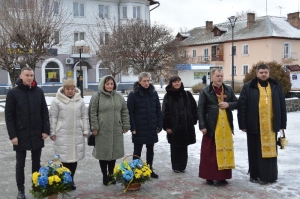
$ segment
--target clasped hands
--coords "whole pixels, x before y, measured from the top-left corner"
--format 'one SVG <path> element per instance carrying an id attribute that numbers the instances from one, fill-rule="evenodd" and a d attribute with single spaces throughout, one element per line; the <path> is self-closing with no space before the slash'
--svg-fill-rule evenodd
<path id="1" fill-rule="evenodd" d="M 12 144 L 17 146 L 18 144 L 18 138 L 16 137 L 12 139 L 11 138 L 11 142 Z M 47 138 L 48 136 L 48 134 L 46 133 L 42 133 L 42 138 L 43 140 Z"/>

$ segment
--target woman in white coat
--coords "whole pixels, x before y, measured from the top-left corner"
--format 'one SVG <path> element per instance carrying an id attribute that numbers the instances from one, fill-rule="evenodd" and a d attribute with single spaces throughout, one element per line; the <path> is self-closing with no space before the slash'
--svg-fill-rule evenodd
<path id="1" fill-rule="evenodd" d="M 63 82 L 63 87 L 59 88 L 55 99 L 52 101 L 50 109 L 50 134 L 51 138 L 54 142 L 54 152 L 60 155 L 60 159 L 64 166 L 70 169 L 72 178 L 73 179 L 72 186 L 72 190 L 76 189 L 74 182 L 74 177 L 77 166 L 78 161 L 84 158 L 85 154 L 85 139 L 87 136 L 89 130 L 88 119 L 88 112 L 84 102 L 81 97 L 80 90 L 76 88 L 74 79 L 68 79 Z"/>

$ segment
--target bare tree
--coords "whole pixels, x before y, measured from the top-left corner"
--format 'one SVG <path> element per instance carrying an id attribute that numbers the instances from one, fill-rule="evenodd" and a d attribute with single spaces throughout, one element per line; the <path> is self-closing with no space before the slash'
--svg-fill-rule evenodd
<path id="1" fill-rule="evenodd" d="M 8 71 L 11 78 L 13 75 L 14 61 L 16 61 L 16 57 L 19 57 L 19 63 L 21 59 L 21 67 L 28 66 L 34 69 L 36 68 L 36 64 L 48 54 L 48 49 L 57 44 L 57 33 L 66 27 L 68 23 L 66 23 L 70 15 L 66 12 L 63 12 L 62 7 L 63 1 L 49 0 L 29 0 L 25 1 L 5 0 L 0 0 L 0 10 L 1 14 L 0 21 L 0 37 L 1 47 L 0 52 L 1 60 L 0 64 L 2 69 Z"/>
<path id="2" fill-rule="evenodd" d="M 174 66 L 178 63 L 182 63 L 184 59 L 183 57 L 184 47 L 183 49 L 171 33 L 170 29 L 162 25 L 155 24 L 151 25 L 148 23 L 141 20 L 128 20 L 120 25 L 116 25 L 115 20 L 107 21 L 109 20 L 100 20 L 97 24 L 97 29 L 101 31 L 94 31 L 92 39 L 96 45 L 95 49 L 98 49 L 98 57 L 102 62 L 111 72 L 111 74 L 116 75 L 128 68 L 132 68 L 135 75 L 143 71 L 150 72 L 155 80 L 160 74 L 165 76 L 174 70 Z M 103 36 L 99 35 L 99 32 L 106 35 L 103 40 Z"/>
<path id="3" fill-rule="evenodd" d="M 123 60 L 120 52 L 121 46 L 120 39 L 121 41 L 121 34 L 119 26 L 116 23 L 116 19 L 114 18 L 103 19 L 98 16 L 95 16 L 95 21 L 96 19 L 95 25 L 92 25 L 88 28 L 89 32 L 90 39 L 92 42 L 93 48 L 96 50 L 98 59 L 101 60 L 101 67 L 108 69 L 110 74 L 114 77 L 120 73 L 127 66 Z"/>
<path id="4" fill-rule="evenodd" d="M 154 75 L 161 75 L 164 71 L 173 70 L 176 63 L 182 63 L 184 58 L 183 55 L 184 48 L 181 47 L 179 43 L 174 37 L 171 33 L 171 30 L 165 26 L 155 23 L 151 25 L 148 23 L 141 20 L 131 20 L 121 27 L 122 38 L 121 43 L 122 44 L 121 48 L 122 58 L 133 68 L 135 73 L 139 73 L 145 71 L 152 73 Z"/>

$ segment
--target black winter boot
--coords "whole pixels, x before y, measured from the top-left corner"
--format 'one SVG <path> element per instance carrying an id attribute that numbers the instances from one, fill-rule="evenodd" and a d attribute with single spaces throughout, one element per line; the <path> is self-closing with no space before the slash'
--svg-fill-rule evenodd
<path id="1" fill-rule="evenodd" d="M 116 182 L 114 178 L 113 179 L 113 174 L 109 174 L 108 178 L 109 184 L 116 184 Z"/>

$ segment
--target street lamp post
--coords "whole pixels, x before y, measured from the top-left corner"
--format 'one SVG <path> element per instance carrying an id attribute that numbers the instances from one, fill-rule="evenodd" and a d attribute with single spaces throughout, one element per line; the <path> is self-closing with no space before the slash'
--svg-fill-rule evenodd
<path id="1" fill-rule="evenodd" d="M 232 45 L 231 49 L 232 61 L 232 79 L 231 86 L 234 92 L 234 29 L 235 23 L 237 19 L 237 17 L 233 16 L 229 17 L 228 19 L 230 22 L 232 29 Z"/>
<path id="2" fill-rule="evenodd" d="M 79 78 L 80 86 L 81 96 L 83 99 L 83 77 L 82 66 L 82 62 L 81 55 L 83 50 L 83 46 L 85 46 L 85 41 L 83 40 L 79 41 L 77 41 L 75 42 L 75 46 L 79 47 L 79 51 L 80 57 L 79 56 L 80 68 L 80 74 Z"/>

